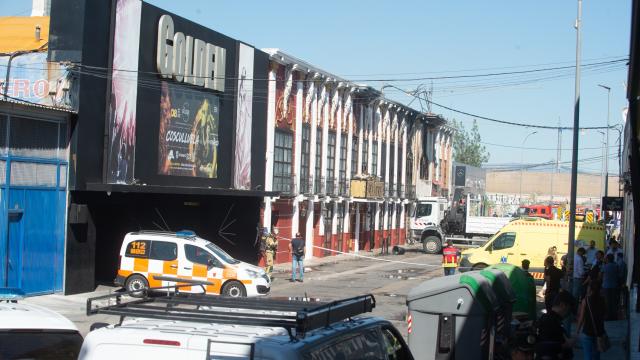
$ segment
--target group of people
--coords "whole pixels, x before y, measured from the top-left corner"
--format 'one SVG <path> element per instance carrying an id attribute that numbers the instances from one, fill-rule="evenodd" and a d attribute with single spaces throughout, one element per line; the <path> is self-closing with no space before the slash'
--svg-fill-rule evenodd
<path id="1" fill-rule="evenodd" d="M 304 282 L 304 268 L 305 242 L 300 233 L 296 233 L 296 236 L 289 241 L 288 247 L 292 260 L 292 275 L 290 279 L 291 282 Z M 272 280 L 273 267 L 278 247 L 278 229 L 274 227 L 273 232 L 269 232 L 269 228 L 264 227 L 260 239 L 260 248 L 265 260 L 265 271 L 268 276 Z"/>
<path id="2" fill-rule="evenodd" d="M 616 241 L 612 240 L 605 251 L 596 249 L 594 240 L 587 249 L 580 247 L 575 254 L 572 270 L 569 274 L 572 278 L 571 290 L 562 282 L 567 270 L 566 255 L 561 260 L 561 268 L 556 267 L 557 259 L 556 249 L 550 248 L 545 261 L 544 284 L 544 296 L 546 313 L 538 320 L 538 340 L 541 345 L 535 349 L 540 358 L 560 359 L 573 358 L 572 348 L 579 337 L 585 359 L 600 359 L 599 354 L 607 349 L 607 337 L 603 321 L 619 319 L 619 313 L 623 306 L 621 299 L 626 299 L 626 282 L 627 268 L 622 250 Z M 577 308 L 577 323 L 575 336 L 570 336 L 565 332 L 562 325 L 563 319 L 569 317 Z"/>

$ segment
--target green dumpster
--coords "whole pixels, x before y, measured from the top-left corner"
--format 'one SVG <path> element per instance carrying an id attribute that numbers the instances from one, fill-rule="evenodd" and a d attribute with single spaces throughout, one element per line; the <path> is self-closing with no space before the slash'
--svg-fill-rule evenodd
<path id="1" fill-rule="evenodd" d="M 407 297 L 408 315 L 411 320 L 412 326 L 408 333 L 408 341 L 411 351 L 417 359 L 463 358 L 473 360 L 487 360 L 493 358 L 494 322 L 495 313 L 500 305 L 487 279 L 481 276 L 477 273 L 459 274 L 431 279 L 422 283 L 410 291 Z"/>
<path id="2" fill-rule="evenodd" d="M 502 271 L 508 279 L 516 295 L 516 300 L 512 308 L 513 313 L 523 313 L 527 314 L 529 320 L 536 320 L 536 288 L 533 278 L 526 274 L 526 272 L 518 267 L 510 264 L 495 264 L 486 269 L 494 269 Z"/>

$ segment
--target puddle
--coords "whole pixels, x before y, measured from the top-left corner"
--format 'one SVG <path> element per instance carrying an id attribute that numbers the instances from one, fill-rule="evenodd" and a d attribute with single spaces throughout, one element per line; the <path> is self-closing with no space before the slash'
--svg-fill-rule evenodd
<path id="1" fill-rule="evenodd" d="M 414 280 L 419 278 L 419 276 L 427 274 L 429 271 L 429 269 L 419 268 L 409 268 L 405 269 L 400 269 L 389 271 L 382 274 L 382 277 L 390 279 L 401 280 Z"/>

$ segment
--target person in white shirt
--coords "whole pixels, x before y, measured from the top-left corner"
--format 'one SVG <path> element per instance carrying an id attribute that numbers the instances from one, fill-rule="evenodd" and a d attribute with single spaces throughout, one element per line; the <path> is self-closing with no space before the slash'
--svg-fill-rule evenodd
<path id="1" fill-rule="evenodd" d="M 616 258 L 618 253 L 622 253 L 622 249 L 620 249 L 619 244 L 617 241 L 612 240 L 611 242 L 610 240 L 610 245 L 607 250 L 605 256 L 611 254 L 615 255 L 614 256 L 614 260 Z"/>
<path id="2" fill-rule="evenodd" d="M 585 272 L 584 265 L 585 265 L 583 257 L 585 253 L 585 248 L 580 247 L 574 257 L 573 270 L 573 295 L 576 299 L 580 299 L 582 296 L 583 288 L 583 284 Z"/>
<path id="3" fill-rule="evenodd" d="M 598 250 L 595 246 L 595 241 L 591 240 L 589 248 L 588 247 L 586 251 L 586 263 L 588 266 L 592 266 L 595 264 L 596 260 L 596 254 Z"/>

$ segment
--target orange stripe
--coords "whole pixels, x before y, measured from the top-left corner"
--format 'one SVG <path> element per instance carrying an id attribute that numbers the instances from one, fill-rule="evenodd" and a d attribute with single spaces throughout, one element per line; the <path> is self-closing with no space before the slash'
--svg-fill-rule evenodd
<path id="1" fill-rule="evenodd" d="M 225 267 L 223 271 L 223 278 L 226 279 L 234 279 L 237 277 L 237 273 L 236 270 L 230 267 Z"/>
<path id="2" fill-rule="evenodd" d="M 221 279 L 209 278 L 207 278 L 207 282 L 208 281 L 214 284 L 212 285 L 207 285 L 206 288 L 206 292 L 209 294 L 219 294 L 220 292 Z"/>
<path id="3" fill-rule="evenodd" d="M 149 274 L 147 278 L 150 287 L 160 287 L 162 286 L 162 282 L 161 280 L 157 280 L 153 277 L 156 276 L 160 276 L 163 274 L 155 274 L 151 273 L 153 274 Z"/>
<path id="4" fill-rule="evenodd" d="M 168 275 L 177 275 L 178 267 L 178 260 L 174 260 L 172 261 L 163 261 L 163 274 Z"/>
<path id="5" fill-rule="evenodd" d="M 134 270 L 132 271 L 141 272 L 147 272 L 148 270 L 148 262 L 149 260 L 145 258 L 134 258 Z"/>
<path id="6" fill-rule="evenodd" d="M 241 282 L 242 283 L 246 285 L 248 285 L 252 284 L 252 280 L 240 280 Z"/>
<path id="7" fill-rule="evenodd" d="M 118 275 L 126 278 L 127 277 L 130 275 L 131 275 L 132 271 L 119 269 L 118 271 Z"/>
<path id="8" fill-rule="evenodd" d="M 197 277 L 206 277 L 207 275 L 207 266 L 200 264 L 195 264 L 193 265 L 192 276 Z"/>

